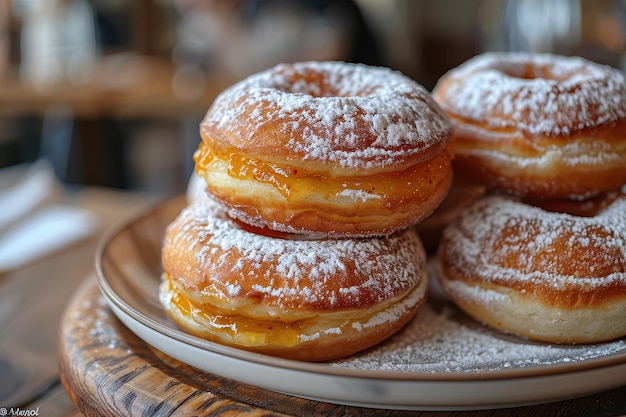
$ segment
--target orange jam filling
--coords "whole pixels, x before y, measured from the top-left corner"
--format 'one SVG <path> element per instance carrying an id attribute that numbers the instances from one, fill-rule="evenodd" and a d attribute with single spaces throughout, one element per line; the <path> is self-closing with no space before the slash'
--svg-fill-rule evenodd
<path id="1" fill-rule="evenodd" d="M 188 299 L 170 284 L 170 288 L 173 292 L 171 303 L 186 317 L 191 318 L 200 324 L 209 328 L 211 333 L 220 334 L 222 339 L 228 339 L 241 346 L 267 346 L 271 345 L 291 347 L 298 343 L 307 323 L 317 319 L 299 320 L 292 322 L 284 322 L 268 320 L 256 320 L 244 316 L 229 314 L 211 306 L 201 306 Z"/>
<path id="2" fill-rule="evenodd" d="M 309 172 L 301 168 L 280 165 L 248 157 L 233 149 L 217 152 L 209 148 L 206 143 L 202 143 L 195 155 L 197 169 L 201 177 L 213 164 L 226 166 L 228 174 L 234 178 L 245 180 L 253 180 L 272 185 L 289 201 L 300 199 L 311 193 L 321 194 L 330 199 L 348 190 L 357 190 L 370 194 L 375 199 L 390 208 L 400 205 L 408 201 L 426 201 L 432 196 L 434 191 L 446 177 L 444 167 L 449 164 L 450 157 L 445 151 L 431 160 L 403 171 L 366 176 L 332 177 L 326 174 Z"/>

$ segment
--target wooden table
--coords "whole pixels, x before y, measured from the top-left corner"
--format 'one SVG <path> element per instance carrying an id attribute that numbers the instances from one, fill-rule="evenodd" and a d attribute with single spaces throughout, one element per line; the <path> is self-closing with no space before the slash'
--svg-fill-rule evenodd
<path id="1" fill-rule="evenodd" d="M 23 410 L 33 410 L 39 407 L 41 416 L 72 416 L 77 412 L 60 384 L 57 357 L 57 346 L 58 326 L 69 299 L 94 268 L 94 253 L 102 234 L 111 227 L 158 201 L 154 196 L 91 187 L 69 192 L 61 203 L 90 210 L 98 217 L 99 226 L 95 234 L 70 246 L 11 271 L 0 274 L 0 306 L 3 316 L 0 325 L 0 366 L 0 408 L 19 407 Z"/>

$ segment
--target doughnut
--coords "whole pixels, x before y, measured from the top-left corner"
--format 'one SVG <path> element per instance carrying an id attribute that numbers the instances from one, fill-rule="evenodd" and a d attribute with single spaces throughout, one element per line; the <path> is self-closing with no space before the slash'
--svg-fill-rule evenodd
<path id="1" fill-rule="evenodd" d="M 343 357 L 377 344 L 403 327 L 415 314 L 426 298 L 428 283 L 425 252 L 414 230 L 410 228 L 388 236 L 351 239 L 312 239 L 308 236 L 258 229 L 229 217 L 222 206 L 205 197 L 200 197 L 186 206 L 166 230 L 162 250 L 163 278 L 160 285 L 159 297 L 164 309 L 175 324 L 183 330 L 200 338 L 249 351 L 290 359 L 309 361 L 323 361 Z"/>
<path id="2" fill-rule="evenodd" d="M 436 253 L 443 231 L 447 225 L 453 221 L 466 206 L 476 199 L 485 194 L 485 186 L 470 182 L 466 178 L 458 176 L 454 176 L 452 184 L 448 193 L 442 202 L 431 215 L 414 226 L 428 254 Z"/>
<path id="3" fill-rule="evenodd" d="M 454 131 L 452 141 L 455 173 L 469 177 L 496 190 L 529 198 L 584 199 L 620 188 L 626 181 L 626 88 L 624 75 L 621 71 L 576 57 L 516 52 L 489 52 L 475 57 L 442 76 L 433 90 L 433 97 L 450 118 Z"/>
<path id="4" fill-rule="evenodd" d="M 446 195 L 452 178 L 448 140 L 451 132 L 449 120 L 422 86 L 405 76 L 389 69 L 341 62 L 301 62 L 292 64 L 282 64 L 244 79 L 222 92 L 211 105 L 200 126 L 201 142 L 194 156 L 197 174 L 206 180 L 209 194 L 228 207 L 229 215 L 253 226 L 285 232 L 330 237 L 362 237 L 389 234 L 417 223 L 432 212 Z"/>
<path id="5" fill-rule="evenodd" d="M 451 299 L 471 317 L 498 330 L 532 340 L 554 343 L 595 343 L 626 336 L 626 193 L 606 193 L 605 202 L 595 201 L 575 211 L 584 215 L 556 212 L 528 204 L 512 196 L 492 195 L 481 198 L 465 209 L 458 218 L 445 229 L 437 258 L 437 276 L 439 284 Z"/>

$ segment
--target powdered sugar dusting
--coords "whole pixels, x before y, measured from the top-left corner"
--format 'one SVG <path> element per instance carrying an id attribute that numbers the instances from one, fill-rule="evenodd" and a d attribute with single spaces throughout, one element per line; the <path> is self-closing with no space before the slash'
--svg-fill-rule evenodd
<path id="1" fill-rule="evenodd" d="M 626 285 L 626 197 L 619 198 L 595 217 L 578 217 L 563 213 L 548 212 L 536 207 L 520 203 L 504 196 L 490 196 L 477 201 L 461 214 L 457 221 L 444 231 L 446 258 L 452 271 L 461 270 L 490 282 L 535 282 L 555 288 L 574 287 L 588 289 L 609 285 Z M 555 250 L 555 244 L 566 246 L 566 250 Z"/>
<path id="2" fill-rule="evenodd" d="M 467 321 L 456 309 L 448 304 L 439 310 L 428 304 L 421 307 L 416 317 L 400 332 L 371 350 L 341 360 L 333 361 L 330 365 L 334 367 L 380 371 L 432 373 L 437 374 L 464 372 L 478 372 L 482 374 L 512 369 L 539 367 L 561 364 L 573 364 L 591 359 L 604 357 L 614 354 L 625 354 L 626 342 L 622 340 L 593 345 L 567 346 L 533 343 L 515 339 L 505 338 L 478 325 L 466 325 Z"/>
<path id="3" fill-rule="evenodd" d="M 404 293 L 415 286 L 422 278 L 425 256 L 417 235 L 411 230 L 387 237 L 364 239 L 324 239 L 320 240 L 268 238 L 242 229 L 226 215 L 222 207 L 208 199 L 187 206 L 175 222 L 184 228 L 165 244 L 196 254 L 199 268 L 209 281 L 211 295 L 221 294 L 222 298 L 227 299 L 241 295 L 242 288 L 250 288 L 254 294 L 242 294 L 255 298 L 261 298 L 276 307 L 292 307 L 296 305 L 322 305 L 347 306 L 369 302 L 374 303 L 385 301 Z"/>
<path id="4" fill-rule="evenodd" d="M 380 194 L 372 193 L 363 190 L 353 189 L 345 189 L 338 193 L 337 192 L 337 196 L 341 196 L 349 198 L 353 201 L 359 202 L 365 202 L 369 200 L 379 200 L 383 198 Z"/>
<path id="5" fill-rule="evenodd" d="M 417 314 L 407 326 L 389 339 L 369 350 L 352 356 L 331 362 L 330 366 L 355 369 L 407 373 L 413 372 L 438 374 L 457 373 L 476 373 L 485 374 L 524 368 L 535 368 L 563 364 L 574 364 L 597 358 L 601 358 L 616 354 L 624 355 L 626 351 L 626 338 L 604 343 L 583 345 L 560 345 L 534 342 L 500 333 L 477 323 L 459 310 L 438 285 L 438 281 L 435 275 L 436 261 L 433 257 L 428 264 L 430 274 L 429 295 L 427 303 L 420 308 Z"/>
<path id="6" fill-rule="evenodd" d="M 575 57 L 562 57 L 548 54 L 504 53 L 491 52 L 477 56 L 442 77 L 434 91 L 434 95 L 444 110 L 460 117 L 480 123 L 484 122 L 492 128 L 514 128 L 533 135 L 567 135 L 576 131 L 626 119 L 626 83 L 622 71 Z"/>
<path id="7" fill-rule="evenodd" d="M 296 154 L 299 160 L 310 160 L 336 163 L 344 167 L 386 166 L 400 159 L 442 146 L 449 137 L 450 127 L 448 119 L 424 88 L 404 75 L 389 69 L 342 62 L 303 62 L 294 64 L 283 64 L 249 77 L 226 90 L 218 96 L 203 121 L 202 128 L 229 133 L 243 142 L 247 148 L 254 148 L 258 132 L 266 125 L 281 126 L 282 131 L 274 133 L 284 137 L 283 143 Z"/>
<path id="8" fill-rule="evenodd" d="M 308 335 L 303 333 L 299 337 L 300 341 L 303 342 L 317 339 L 324 334 L 343 334 L 344 327 L 348 326 L 358 331 L 369 328 L 380 326 L 387 323 L 391 324 L 396 322 L 410 310 L 415 308 L 415 306 L 420 306 L 425 298 L 425 289 L 429 286 L 425 284 L 427 283 L 426 272 L 424 269 L 424 282 L 420 285 L 415 287 L 410 294 L 397 303 L 375 314 L 367 321 L 363 323 L 356 320 L 351 320 L 344 322 L 341 326 L 323 329 L 318 332 Z"/>

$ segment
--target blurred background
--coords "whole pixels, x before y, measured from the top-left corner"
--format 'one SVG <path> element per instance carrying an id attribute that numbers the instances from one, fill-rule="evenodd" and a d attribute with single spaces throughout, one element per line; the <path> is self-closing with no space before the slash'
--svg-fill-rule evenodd
<path id="1" fill-rule="evenodd" d="M 302 60 L 341 60 L 386 66 L 399 70 L 431 90 L 442 73 L 485 50 L 524 50 L 578 55 L 623 69 L 626 37 L 626 1 L 579 0 L 130 0 L 0 0 L 0 169 L 47 158 L 61 182 L 67 184 L 104 186 L 167 195 L 182 193 L 193 168 L 191 156 L 199 141 L 198 125 L 216 94 L 234 81 L 278 63 Z"/>

